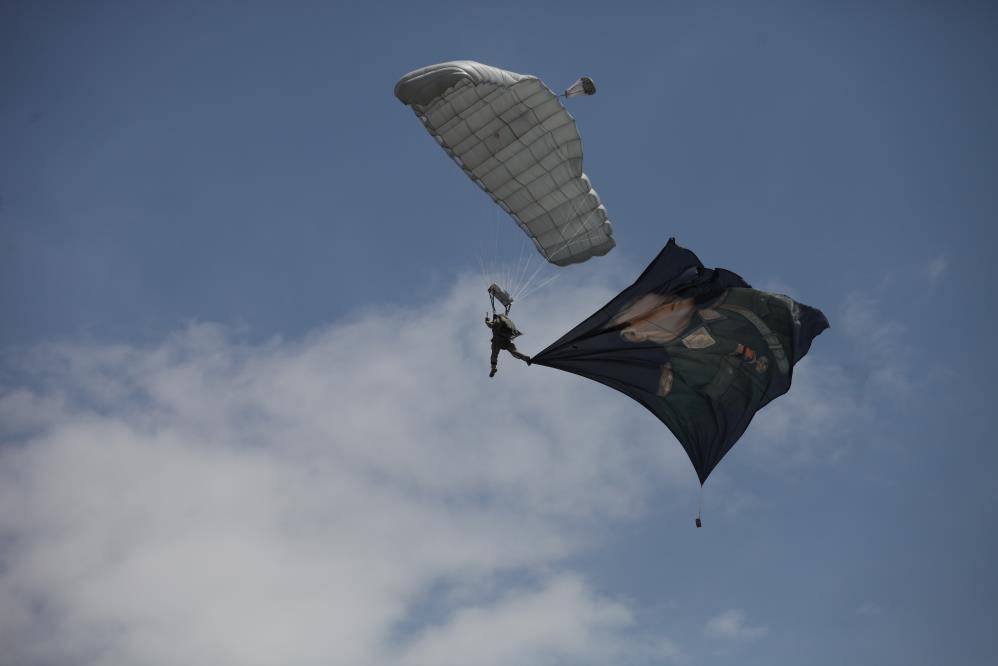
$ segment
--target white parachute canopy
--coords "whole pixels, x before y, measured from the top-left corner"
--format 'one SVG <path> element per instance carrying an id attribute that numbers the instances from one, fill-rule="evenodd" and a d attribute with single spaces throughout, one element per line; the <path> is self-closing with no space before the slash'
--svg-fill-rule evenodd
<path id="1" fill-rule="evenodd" d="M 606 255 L 615 245 L 606 210 L 582 169 L 582 143 L 573 118 L 555 94 L 537 77 L 519 74 L 471 61 L 455 61 L 428 66 L 406 74 L 395 86 L 395 96 L 410 107 L 447 154 L 517 223 L 548 262 L 561 266 L 583 262 L 592 257 Z M 584 76 L 565 92 L 565 97 L 596 92 L 594 83 Z"/>

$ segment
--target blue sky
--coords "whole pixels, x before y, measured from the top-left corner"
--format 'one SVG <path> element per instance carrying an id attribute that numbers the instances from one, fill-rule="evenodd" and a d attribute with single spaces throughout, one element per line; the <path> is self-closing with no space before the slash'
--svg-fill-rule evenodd
<path id="1" fill-rule="evenodd" d="M 428 3 L 117 3 L 10 2 L 0 8 L 0 478 L 0 640 L 24 664 L 319 663 L 940 664 L 988 664 L 998 653 L 998 597 L 993 389 L 994 278 L 998 130 L 995 125 L 998 12 L 986 3 Z M 391 92 L 396 79 L 417 66 L 468 58 L 540 77 L 557 89 L 588 73 L 600 87 L 597 96 L 568 102 L 585 141 L 586 170 L 611 214 L 618 246 L 609 256 L 569 269 L 516 308 L 525 351 L 538 351 L 633 280 L 671 235 L 705 261 L 824 310 L 832 324 L 799 367 L 791 393 L 765 409 L 706 484 L 704 530 L 694 530 L 696 475 L 671 435 L 638 405 L 581 379 L 507 361 L 490 382 L 479 255 L 517 260 L 520 232 L 456 168 Z"/>

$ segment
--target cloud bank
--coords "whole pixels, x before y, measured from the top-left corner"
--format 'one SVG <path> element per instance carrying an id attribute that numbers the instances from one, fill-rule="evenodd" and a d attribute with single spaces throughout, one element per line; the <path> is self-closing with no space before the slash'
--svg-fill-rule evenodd
<path id="1" fill-rule="evenodd" d="M 488 380 L 489 333 L 481 322 L 485 300 L 480 281 L 469 277 L 432 303 L 419 307 L 373 308 L 299 339 L 250 344 L 216 325 L 195 323 L 156 345 L 70 344 L 38 346 L 20 359 L 0 394 L 0 642 L 12 664 L 364 664 L 658 663 L 685 659 L 663 627 L 644 628 L 632 603 L 601 594 L 568 560 L 595 547 L 612 523 L 640 518 L 652 493 L 673 486 L 686 493 L 695 479 L 686 456 L 658 422 L 630 400 L 591 382 L 501 356 L 499 377 Z M 870 350 L 860 378 L 844 365 L 809 358 L 797 367 L 793 391 L 764 410 L 743 441 L 762 460 L 790 450 L 789 464 L 821 458 L 821 432 L 850 423 L 862 406 L 856 383 L 897 385 L 904 367 L 892 366 L 898 333 L 889 325 L 871 346 L 865 328 L 877 319 L 876 302 L 856 294 L 845 301 L 843 328 Z M 609 299 L 614 291 L 597 281 L 551 289 L 517 305 L 521 349 L 533 353 Z M 753 637 L 766 633 L 731 610 L 708 621 L 703 632 L 710 638 Z"/>
<path id="2" fill-rule="evenodd" d="M 481 321 L 484 298 L 478 281 L 468 280 L 426 308 L 374 309 L 294 342 L 243 343 L 215 325 L 194 324 L 156 346 L 67 344 L 35 348 L 20 364 L 26 380 L 5 388 L 0 403 L 5 445 L 0 450 L 0 640 L 7 660 L 20 664 L 401 664 L 598 663 L 677 653 L 666 637 L 634 637 L 634 613 L 627 603 L 598 596 L 583 577 L 562 564 L 566 557 L 598 543 L 600 523 L 638 516 L 650 488 L 690 473 L 680 448 L 663 446 L 661 428 L 623 398 L 609 398 L 599 386 L 502 357 L 499 377 L 488 380 L 488 333 Z M 592 285 L 536 298 L 519 312 L 533 326 L 521 347 L 534 350 L 611 293 Z"/>
<path id="3" fill-rule="evenodd" d="M 745 613 L 739 609 L 729 609 L 708 620 L 704 627 L 704 635 L 709 638 L 728 640 L 740 640 L 760 638 L 768 633 L 768 628 L 761 626 L 751 626 L 746 622 Z"/>

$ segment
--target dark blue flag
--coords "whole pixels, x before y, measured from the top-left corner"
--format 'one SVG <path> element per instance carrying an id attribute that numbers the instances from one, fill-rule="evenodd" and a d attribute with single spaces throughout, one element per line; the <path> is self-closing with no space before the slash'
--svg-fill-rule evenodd
<path id="1" fill-rule="evenodd" d="M 742 278 L 729 270 L 705 268 L 693 252 L 678 246 L 673 238 L 631 287 L 533 358 L 533 363 L 567 371 L 598 381 L 635 399 L 657 416 L 675 435 L 691 459 L 701 484 L 744 432 L 757 411 L 790 388 L 793 367 L 808 351 L 813 339 L 829 326 L 822 312 L 785 296 L 752 289 Z"/>

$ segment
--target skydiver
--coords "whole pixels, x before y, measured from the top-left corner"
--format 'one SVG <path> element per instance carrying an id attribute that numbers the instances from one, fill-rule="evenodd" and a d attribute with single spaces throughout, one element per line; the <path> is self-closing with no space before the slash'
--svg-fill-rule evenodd
<path id="1" fill-rule="evenodd" d="M 497 363 L 500 350 L 506 349 L 512 356 L 526 362 L 529 366 L 532 361 L 531 357 L 518 352 L 512 338 L 522 335 L 508 315 L 493 313 L 491 320 L 487 312 L 484 323 L 492 330 L 491 351 L 491 369 L 489 377 L 494 377 L 497 371 Z"/>

